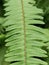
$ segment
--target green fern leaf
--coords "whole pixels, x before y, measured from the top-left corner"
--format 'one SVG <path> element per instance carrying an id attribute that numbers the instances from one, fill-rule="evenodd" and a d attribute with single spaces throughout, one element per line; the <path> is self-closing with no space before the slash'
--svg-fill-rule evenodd
<path id="1" fill-rule="evenodd" d="M 34 3 L 36 2 L 33 0 L 8 0 L 10 1 L 6 0 L 4 1 L 8 2 L 3 5 L 7 7 L 5 9 L 7 13 L 5 13 L 5 16 L 7 16 L 5 19 L 5 23 L 2 25 L 6 27 L 7 35 L 6 33 L 6 38 L 5 42 L 7 42 L 6 46 L 8 46 L 8 49 L 5 56 L 7 58 L 5 59 L 6 61 L 12 63 L 9 65 L 41 65 L 39 64 L 43 65 L 47 65 L 47 61 L 46 63 L 45 61 L 40 59 L 40 58 L 44 58 L 42 57 L 46 58 L 47 57 L 46 53 L 47 55 L 47 52 L 41 48 L 44 46 L 45 46 L 44 40 L 45 41 L 47 41 L 47 39 L 45 35 L 45 33 L 42 28 L 37 27 L 33 25 L 30 24 L 44 24 L 43 19 L 43 17 L 39 14 L 43 14 L 43 11 L 42 10 L 37 8 L 34 6 L 33 7 Z M 33 4 L 33 5 L 31 5 L 28 3 L 32 2 Z"/>

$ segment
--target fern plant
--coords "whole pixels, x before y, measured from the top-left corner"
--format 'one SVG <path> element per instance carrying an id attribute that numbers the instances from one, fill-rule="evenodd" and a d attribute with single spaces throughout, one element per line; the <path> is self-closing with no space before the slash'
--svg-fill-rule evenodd
<path id="1" fill-rule="evenodd" d="M 8 47 L 7 51 L 5 55 L 5 59 L 6 57 L 5 61 L 10 63 L 10 65 L 48 65 L 48 62 L 46 61 L 48 56 L 47 54 L 47 50 L 46 49 L 48 49 L 49 48 L 48 45 L 49 47 L 48 40 L 49 42 L 49 37 L 46 31 L 49 31 L 47 29 L 45 30 L 42 28 L 36 26 L 33 24 L 45 24 L 43 21 L 43 15 L 42 17 L 43 12 L 42 9 L 40 9 L 35 6 L 34 5 L 35 1 L 33 0 L 8 0 L 10 1 L 6 0 L 5 1 L 5 5 L 4 3 L 6 13 L 5 13 L 4 17 L 5 15 L 5 20 L 3 24 L 1 24 L 5 27 L 6 31 L 6 37 L 5 44 L 6 42 L 6 47 Z M 33 5 L 30 5 L 30 3 L 33 3 Z M 43 48 L 47 48 L 45 49 Z"/>

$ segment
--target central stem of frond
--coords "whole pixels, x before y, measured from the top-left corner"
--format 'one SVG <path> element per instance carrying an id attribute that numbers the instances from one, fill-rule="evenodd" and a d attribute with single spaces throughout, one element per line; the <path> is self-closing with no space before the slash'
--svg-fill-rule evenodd
<path id="1" fill-rule="evenodd" d="M 25 60 L 24 58 L 25 65 L 27 65 L 26 60 L 26 31 L 25 20 L 24 8 L 24 5 L 23 0 L 21 0 L 22 10 L 22 16 L 23 24 L 24 36 L 24 54 Z"/>

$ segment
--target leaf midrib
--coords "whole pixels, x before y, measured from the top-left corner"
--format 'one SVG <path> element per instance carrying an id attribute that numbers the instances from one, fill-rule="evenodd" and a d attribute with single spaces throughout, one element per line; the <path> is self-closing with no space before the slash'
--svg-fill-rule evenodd
<path id="1" fill-rule="evenodd" d="M 24 36 L 24 61 L 25 65 L 27 65 L 26 56 L 26 30 L 25 21 L 25 17 L 24 8 L 24 4 L 23 0 L 21 0 L 22 12 L 22 18 L 23 24 Z"/>

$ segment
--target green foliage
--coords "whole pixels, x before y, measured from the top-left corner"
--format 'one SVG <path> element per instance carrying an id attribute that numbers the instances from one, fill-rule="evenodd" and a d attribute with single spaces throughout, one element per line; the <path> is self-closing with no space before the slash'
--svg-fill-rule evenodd
<path id="1" fill-rule="evenodd" d="M 40 8 L 43 8 L 44 10 L 48 8 L 49 6 L 49 0 L 45 1 L 47 0 L 35 0 L 36 2 L 36 6 Z"/>
<path id="2" fill-rule="evenodd" d="M 10 64 L 4 61 L 4 56 L 6 51 L 5 42 L 5 29 L 2 25 L 4 21 L 4 14 L 5 10 L 4 12 L 3 1 L 5 0 L 0 0 L 0 65 L 8 65 Z"/>
<path id="3" fill-rule="evenodd" d="M 0 65 L 9 65 L 9 64 L 5 62 L 4 57 L 6 51 L 6 47 L 4 46 L 0 46 Z"/>
<path id="4" fill-rule="evenodd" d="M 42 8 L 44 12 L 44 16 L 43 14 L 44 18 L 44 21 L 46 25 L 44 26 L 47 28 L 49 28 L 49 0 L 35 0 L 36 2 L 36 4 L 35 4 L 38 8 Z"/>
<path id="5" fill-rule="evenodd" d="M 0 0 L 1 4 L 0 5 L 0 65 L 49 65 L 49 31 L 48 27 L 49 29 L 49 23 L 48 25 L 49 19 L 49 3 L 48 5 L 49 1 L 47 0 L 48 1 L 44 0 Z M 45 28 L 41 28 L 43 27 L 39 25 L 45 25 Z M 3 5 L 4 3 L 4 7 Z M 5 54 L 5 58 L 4 56 Z"/>
<path id="6" fill-rule="evenodd" d="M 48 65 L 48 62 L 44 59 L 47 59 L 48 56 L 47 53 L 48 55 L 47 50 L 49 47 L 49 46 L 47 46 L 49 39 L 49 37 L 47 33 L 49 32 L 47 29 L 44 29 L 36 26 L 33 24 L 45 24 L 43 21 L 43 15 L 42 17 L 43 12 L 42 9 L 40 9 L 35 6 L 34 5 L 35 1 L 33 0 L 14 0 L 16 1 L 12 0 L 7 1 L 9 0 L 5 0 L 6 3 L 3 5 L 7 8 L 4 9 L 6 12 L 4 16 L 6 16 L 5 21 L 5 23 L 3 25 L 6 29 L 7 34 L 6 32 L 6 38 L 5 42 L 7 42 L 6 45 L 8 47 L 5 57 L 6 57 L 5 61 L 10 62 L 10 65 Z M 30 2 L 34 4 L 32 6 L 30 3 Z"/>
<path id="7" fill-rule="evenodd" d="M 4 17 L 3 12 L 4 14 L 3 6 L 3 2 L 4 1 L 0 0 L 0 45 L 4 44 L 5 37 L 4 33 L 5 35 L 5 30 L 3 26 L 2 27 L 2 23 L 4 22 Z"/>

